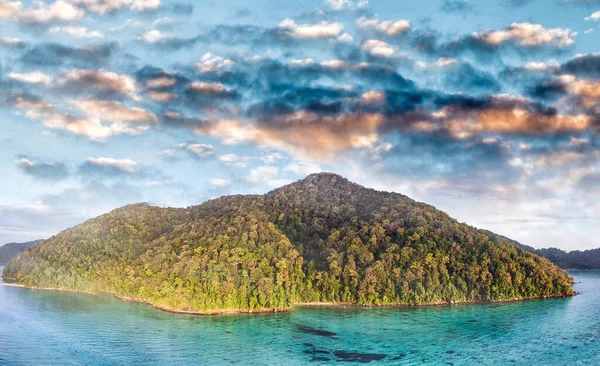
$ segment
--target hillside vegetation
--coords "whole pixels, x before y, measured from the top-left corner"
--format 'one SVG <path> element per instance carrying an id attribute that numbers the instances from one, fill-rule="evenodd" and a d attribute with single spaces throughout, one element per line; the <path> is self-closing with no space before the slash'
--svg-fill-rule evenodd
<path id="1" fill-rule="evenodd" d="M 10 243 L 0 246 L 0 265 L 3 265 L 7 263 L 12 259 L 19 253 L 32 246 L 37 244 L 41 242 L 41 240 L 37 240 L 28 242 L 20 243 L 15 243 L 17 242 Z"/>
<path id="2" fill-rule="evenodd" d="M 503 238 L 458 222 L 432 206 L 414 201 L 403 195 L 367 189 L 334 174 L 320 173 L 262 195 L 227 196 L 187 208 L 162 208 L 141 204 L 126 206 L 67 230 L 20 254 L 5 267 L 3 275 L 27 286 L 66 288 L 94 292 L 103 291 L 140 300 L 167 309 L 205 312 L 226 309 L 258 310 L 286 308 L 298 302 L 332 302 L 368 305 L 456 303 L 573 295 L 569 275 L 546 259 L 525 251 Z"/>

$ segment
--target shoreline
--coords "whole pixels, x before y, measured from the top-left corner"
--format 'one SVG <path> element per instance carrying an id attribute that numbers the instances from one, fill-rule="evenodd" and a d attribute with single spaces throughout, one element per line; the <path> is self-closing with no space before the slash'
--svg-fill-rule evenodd
<path id="1" fill-rule="evenodd" d="M 257 314 L 276 313 L 291 312 L 296 307 L 323 307 L 346 308 L 352 307 L 363 308 L 406 307 L 434 307 L 476 304 L 489 304 L 515 302 L 533 300 L 544 300 L 566 298 L 576 296 L 580 294 L 576 291 L 571 294 L 505 299 L 490 301 L 482 301 L 478 300 L 450 302 L 439 302 L 422 304 L 406 303 L 372 304 L 368 305 L 340 302 L 294 302 L 291 307 L 279 308 L 241 309 L 221 309 L 206 311 L 183 309 L 177 309 L 166 306 L 154 304 L 142 299 L 127 297 L 108 292 L 102 292 L 125 302 L 132 302 L 144 304 L 151 306 L 156 309 L 170 313 L 207 316 L 214 315 L 249 314 Z M 96 296 L 99 294 L 93 292 L 63 288 L 56 288 L 29 286 L 13 283 L 0 283 L 0 286 L 24 288 L 31 290 L 55 291 L 70 292 Z"/>

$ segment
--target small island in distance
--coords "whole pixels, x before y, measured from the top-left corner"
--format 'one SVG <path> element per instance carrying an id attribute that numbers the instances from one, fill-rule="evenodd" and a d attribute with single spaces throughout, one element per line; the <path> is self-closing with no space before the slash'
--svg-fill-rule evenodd
<path id="1" fill-rule="evenodd" d="M 142 204 L 128 205 L 69 229 L 19 254 L 4 267 L 3 277 L 23 286 L 35 288 L 54 288 L 93 293 L 106 292 L 126 300 L 143 302 L 168 311 L 202 314 L 279 311 L 289 310 L 293 305 L 322 304 L 340 304 L 373 306 L 396 305 L 428 305 L 504 301 L 573 296 L 572 279 L 567 272 L 543 257 L 530 253 L 504 237 L 460 223 L 432 206 L 417 202 L 401 194 L 377 191 L 355 184 L 336 174 L 320 173 L 262 195 L 241 195 L 227 196 L 186 208 L 162 208 Z"/>

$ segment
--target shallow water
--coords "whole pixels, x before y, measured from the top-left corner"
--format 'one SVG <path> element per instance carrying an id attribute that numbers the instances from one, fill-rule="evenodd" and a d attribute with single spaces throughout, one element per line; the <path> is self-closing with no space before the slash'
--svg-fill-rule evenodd
<path id="1" fill-rule="evenodd" d="M 396 308 L 298 308 L 290 313 L 251 315 L 198 316 L 167 313 L 143 304 L 123 302 L 109 295 L 93 296 L 66 292 L 40 291 L 0 286 L 0 365 L 36 365 L 45 364 L 68 365 L 188 365 L 192 364 L 231 365 L 264 365 L 331 364 L 343 361 L 406 365 L 429 364 L 482 365 L 514 364 L 523 365 L 600 365 L 600 271 L 572 271 L 577 283 L 575 287 L 581 294 L 573 298 L 484 305 L 465 305 L 442 307 Z"/>

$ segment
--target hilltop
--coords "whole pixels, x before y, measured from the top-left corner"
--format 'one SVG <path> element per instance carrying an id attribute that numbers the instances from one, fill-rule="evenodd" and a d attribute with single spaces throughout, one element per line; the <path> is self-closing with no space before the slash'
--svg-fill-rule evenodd
<path id="1" fill-rule="evenodd" d="M 531 298 L 568 296 L 574 294 L 568 274 L 546 259 L 525 251 L 504 238 L 459 222 L 432 206 L 418 202 L 398 193 L 382 192 L 360 186 L 336 174 L 320 173 L 261 195 L 226 196 L 186 208 L 161 208 L 144 204 L 128 205 L 69 229 L 20 254 L 5 267 L 3 274 L 26 286 L 63 288 L 91 292 L 106 292 L 169 310 L 204 313 L 223 311 L 259 311 L 288 308 L 297 303 L 342 303 L 364 305 L 415 305 L 501 301 Z"/>

